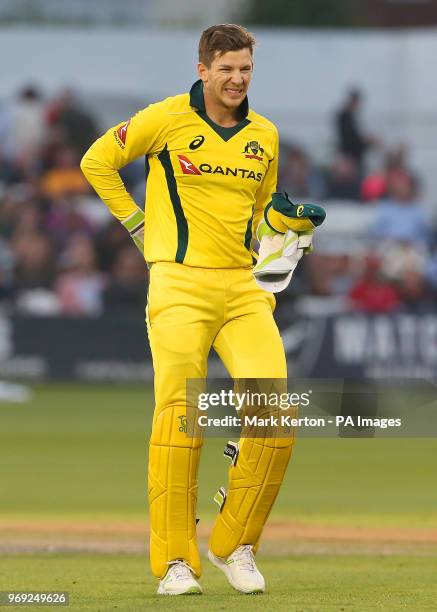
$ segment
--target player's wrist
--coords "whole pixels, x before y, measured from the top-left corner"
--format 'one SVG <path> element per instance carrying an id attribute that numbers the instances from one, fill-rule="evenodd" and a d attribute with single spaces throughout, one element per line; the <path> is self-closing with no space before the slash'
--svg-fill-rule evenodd
<path id="1" fill-rule="evenodd" d="M 144 251 L 144 213 L 139 207 L 134 212 L 125 219 L 121 221 L 123 226 L 127 229 L 134 243 L 138 249 L 143 255 Z"/>

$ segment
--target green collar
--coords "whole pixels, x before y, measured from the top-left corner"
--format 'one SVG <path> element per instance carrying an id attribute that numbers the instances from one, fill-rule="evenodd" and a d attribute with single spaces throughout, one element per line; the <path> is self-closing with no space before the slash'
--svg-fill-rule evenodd
<path id="1" fill-rule="evenodd" d="M 203 89 L 203 83 L 200 79 L 191 86 L 190 92 L 190 106 L 197 108 L 200 111 L 205 112 L 205 107 Z M 240 117 L 240 121 L 241 120 L 247 117 L 249 110 L 249 105 L 247 95 L 238 108 Z"/>
<path id="2" fill-rule="evenodd" d="M 239 111 L 241 119 L 239 123 L 232 127 L 224 127 L 220 126 L 211 120 L 206 113 L 203 92 L 203 82 L 199 80 L 192 85 L 190 92 L 190 105 L 197 109 L 197 114 L 226 142 L 250 123 L 250 121 L 247 117 L 249 109 L 247 95 L 239 107 Z"/>

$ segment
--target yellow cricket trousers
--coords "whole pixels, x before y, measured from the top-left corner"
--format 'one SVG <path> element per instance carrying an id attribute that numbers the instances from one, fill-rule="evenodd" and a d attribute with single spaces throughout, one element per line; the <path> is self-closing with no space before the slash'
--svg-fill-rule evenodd
<path id="1" fill-rule="evenodd" d="M 158 577 L 164 576 L 172 559 L 185 559 L 199 577 L 201 570 L 196 534 L 197 475 L 202 439 L 187 437 L 180 426 L 186 411 L 186 379 L 206 378 L 208 353 L 214 347 L 232 378 L 287 378 L 286 361 L 281 338 L 273 317 L 274 297 L 257 286 L 251 269 L 219 269 L 197 268 L 169 262 L 157 262 L 151 268 L 146 320 L 154 367 L 155 406 L 149 456 L 150 551 L 152 572 Z M 279 490 L 291 452 L 292 439 L 243 439 L 237 464 L 231 467 L 227 501 L 214 526 L 210 542 L 211 549 L 218 556 L 226 557 L 240 544 L 253 544 L 256 548 L 265 522 Z"/>

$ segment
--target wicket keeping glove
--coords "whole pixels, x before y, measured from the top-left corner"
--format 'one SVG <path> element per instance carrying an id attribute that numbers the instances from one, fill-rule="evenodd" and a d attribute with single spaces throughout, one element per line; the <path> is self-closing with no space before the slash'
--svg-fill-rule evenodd
<path id="1" fill-rule="evenodd" d="M 312 240 L 314 229 L 323 223 L 326 214 L 323 208 L 317 205 L 309 204 L 294 205 L 288 198 L 288 194 L 275 193 L 264 211 L 264 218 L 258 226 L 257 235 L 260 245 L 257 265 L 254 269 L 254 275 L 257 282 L 263 289 L 275 293 L 282 291 L 288 286 L 294 271 L 302 256 L 312 251 Z"/>
<path id="2" fill-rule="evenodd" d="M 140 208 L 136 208 L 138 209 L 128 217 L 122 221 L 122 225 L 127 229 L 135 244 L 144 257 L 144 212 Z"/>

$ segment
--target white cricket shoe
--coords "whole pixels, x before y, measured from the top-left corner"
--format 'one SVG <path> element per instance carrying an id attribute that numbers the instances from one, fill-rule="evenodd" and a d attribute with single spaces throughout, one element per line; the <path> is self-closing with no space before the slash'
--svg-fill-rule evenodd
<path id="1" fill-rule="evenodd" d="M 194 578 L 192 569 L 184 560 L 176 560 L 169 563 L 169 568 L 165 576 L 160 580 L 157 594 L 164 595 L 181 595 L 202 594 L 202 589 L 200 585 Z"/>
<path id="2" fill-rule="evenodd" d="M 256 567 L 255 560 L 251 545 L 242 545 L 235 550 L 227 559 L 223 559 L 216 556 L 210 551 L 208 551 L 208 558 L 214 565 L 223 571 L 232 587 L 241 592 L 248 594 L 256 594 L 265 592 L 265 579 Z"/>

